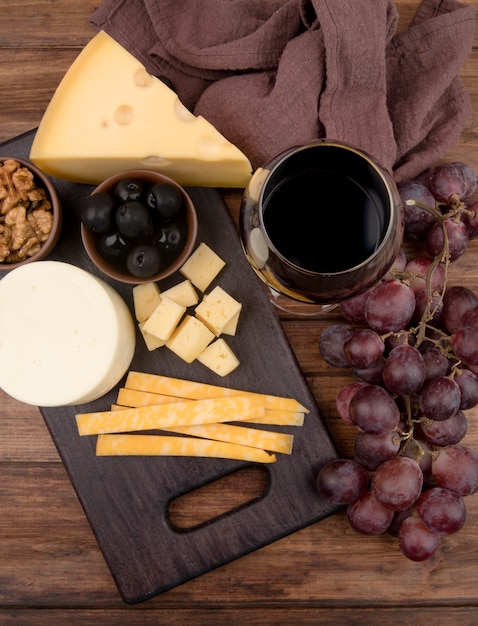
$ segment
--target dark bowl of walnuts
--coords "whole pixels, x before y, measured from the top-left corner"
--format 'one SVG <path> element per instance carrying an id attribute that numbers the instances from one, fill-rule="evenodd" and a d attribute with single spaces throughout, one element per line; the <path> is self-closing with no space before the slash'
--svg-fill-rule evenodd
<path id="1" fill-rule="evenodd" d="M 169 178 L 156 172 L 147 170 L 132 170 L 112 176 L 96 187 L 81 210 L 81 235 L 86 252 L 98 268 L 108 276 L 122 282 L 133 284 L 160 281 L 171 275 L 181 267 L 194 249 L 197 237 L 198 224 L 195 206 L 184 188 Z"/>
<path id="2" fill-rule="evenodd" d="M 9 271 L 23 264 L 44 259 L 52 252 L 60 236 L 62 223 L 62 209 L 55 189 L 49 178 L 40 170 L 29 162 L 16 157 L 0 156 L 0 271 Z"/>

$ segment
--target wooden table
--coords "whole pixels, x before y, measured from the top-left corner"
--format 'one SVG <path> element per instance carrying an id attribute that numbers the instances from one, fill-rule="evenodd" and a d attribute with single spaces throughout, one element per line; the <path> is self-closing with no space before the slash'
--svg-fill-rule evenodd
<path id="1" fill-rule="evenodd" d="M 0 624 L 91 624 L 226 624 L 409 624 L 436 623 L 474 625 L 478 617 L 478 497 L 468 499 L 468 519 L 463 531 L 446 539 L 438 557 L 422 564 L 411 563 L 400 554 L 395 540 L 387 535 L 369 538 L 360 536 L 350 529 L 343 513 L 337 514 L 203 576 L 138 605 L 128 606 L 122 601 L 38 409 L 15 401 L 0 393 Z M 58 82 L 93 32 L 87 20 L 99 2 L 64 0 L 2 0 L 0 11 L 0 69 L 1 75 L 0 142 L 36 127 Z M 317 340 L 327 320 L 319 321 L 282 318 L 282 324 L 342 455 L 352 454 L 353 432 L 338 420 L 334 407 L 337 390 L 352 379 L 345 372 L 327 367 L 318 356 Z M 445 159 L 465 161 L 478 172 L 478 39 L 472 53 L 460 72 L 473 100 L 473 113 L 460 140 Z M 450 283 L 466 285 L 478 291 L 478 240 L 474 240 L 467 254 L 452 267 Z M 418 0 L 397 0 L 401 28 L 406 28 L 419 4 Z M 466 443 L 478 450 L 478 410 L 470 411 Z M 201 504 L 185 501 L 176 513 L 186 519 L 196 515 Z M 225 198 L 236 219 L 240 194 L 227 191 Z M 245 497 L 258 488 L 251 477 L 237 497 Z M 468 4 L 478 5 L 478 0 L 466 0 Z"/>

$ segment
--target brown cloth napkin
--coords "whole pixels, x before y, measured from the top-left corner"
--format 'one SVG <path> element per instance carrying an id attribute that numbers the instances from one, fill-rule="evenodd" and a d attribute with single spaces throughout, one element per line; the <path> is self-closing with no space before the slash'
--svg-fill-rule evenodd
<path id="1" fill-rule="evenodd" d="M 457 74 L 472 48 L 475 17 L 474 8 L 453 0 L 423 0 L 410 27 L 405 32 L 396 32 L 398 16 L 394 1 L 385 0 L 107 0 L 93 14 L 91 21 L 99 29 L 103 29 L 140 60 L 151 73 L 161 78 L 173 87 L 184 104 L 196 114 L 201 114 L 245 153 L 256 168 L 287 147 L 323 137 L 345 141 L 369 152 L 393 173 L 397 182 L 417 175 L 442 157 L 460 136 L 471 110 L 470 100 Z"/>

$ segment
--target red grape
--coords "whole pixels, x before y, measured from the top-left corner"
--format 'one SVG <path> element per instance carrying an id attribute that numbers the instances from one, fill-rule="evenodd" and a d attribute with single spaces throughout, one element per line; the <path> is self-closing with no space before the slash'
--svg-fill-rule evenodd
<path id="1" fill-rule="evenodd" d="M 475 452 L 459 444 L 444 447 L 440 449 L 438 454 L 432 461 L 432 474 L 439 486 L 449 489 L 459 495 L 464 496 L 471 495 L 478 490 L 478 456 Z"/>
<path id="2" fill-rule="evenodd" d="M 382 358 L 374 365 L 368 368 L 354 370 L 355 375 L 359 380 L 367 382 L 371 384 L 381 385 L 383 382 L 383 369 L 386 359 Z"/>
<path id="3" fill-rule="evenodd" d="M 454 415 L 442 421 L 432 420 L 428 423 L 420 423 L 420 429 L 427 442 L 435 446 L 445 446 L 459 443 L 464 437 L 467 431 L 467 420 L 465 414 L 461 411 L 457 411 Z"/>
<path id="4" fill-rule="evenodd" d="M 398 537 L 400 527 L 403 521 L 414 514 L 415 510 L 415 506 L 412 506 L 407 509 L 403 511 L 398 511 L 394 512 L 394 515 L 392 521 L 387 530 L 388 533 L 395 537 Z"/>
<path id="5" fill-rule="evenodd" d="M 433 259 L 421 256 L 419 257 L 415 257 L 408 262 L 405 269 L 406 273 L 411 275 L 408 281 L 412 290 L 416 293 L 427 288 L 427 274 L 433 262 Z M 430 280 L 431 290 L 441 292 L 443 289 L 445 281 L 445 269 L 442 264 L 438 264 L 431 273 Z"/>
<path id="6" fill-rule="evenodd" d="M 461 325 L 465 326 L 468 325 L 478 324 L 478 305 L 472 308 L 466 312 L 466 313 L 461 319 Z"/>
<path id="7" fill-rule="evenodd" d="M 323 466 L 318 475 L 316 484 L 318 490 L 322 497 L 333 503 L 340 505 L 345 505 L 356 501 L 368 490 L 368 474 L 364 467 L 354 460 L 350 459 L 336 459 Z"/>
<path id="8" fill-rule="evenodd" d="M 319 351 L 322 357 L 328 364 L 338 368 L 350 366 L 344 352 L 344 344 L 353 334 L 354 330 L 351 326 L 342 324 L 335 324 L 327 327 L 321 334 L 319 341 Z"/>
<path id="9" fill-rule="evenodd" d="M 394 513 L 393 510 L 387 507 L 377 500 L 369 490 L 355 502 L 351 504 L 347 507 L 347 518 L 352 528 L 358 532 L 367 535 L 376 535 L 384 533 L 392 521 Z"/>
<path id="10" fill-rule="evenodd" d="M 392 349 L 389 354 L 384 366 L 383 373 L 383 380 L 387 388 L 393 393 L 400 395 L 408 395 L 418 392 L 425 380 L 426 370 L 426 366 L 422 355 L 416 347 L 404 345 Z"/>
<path id="11" fill-rule="evenodd" d="M 377 500 L 395 511 L 400 510 L 405 510 L 414 504 L 420 495 L 423 484 L 423 474 L 417 462 L 407 457 L 398 456 L 384 462 L 375 472 L 372 478 L 371 486 L 371 490 Z"/>
<path id="12" fill-rule="evenodd" d="M 467 314 L 475 307 L 478 306 L 478 298 L 470 289 L 460 286 L 453 286 L 448 287 L 443 297 L 443 306 L 440 318 L 440 322 L 441 328 L 450 334 L 463 325 Z"/>
<path id="13" fill-rule="evenodd" d="M 446 535 L 458 532 L 464 525 L 466 518 L 466 508 L 463 498 L 450 490 L 439 487 L 434 487 L 424 492 L 418 500 L 416 506 L 418 514 L 428 528 L 436 532 L 441 535 Z"/>
<path id="14" fill-rule="evenodd" d="M 444 226 L 447 232 L 448 242 L 448 250 L 450 261 L 454 262 L 466 252 L 468 244 L 468 232 L 465 224 L 461 221 L 450 218 L 444 220 Z M 434 224 L 428 233 L 426 243 L 428 253 L 433 257 L 438 257 L 442 253 L 444 242 L 444 236 L 442 228 L 438 223 Z"/>
<path id="15" fill-rule="evenodd" d="M 424 479 L 429 477 L 431 469 L 432 453 L 431 445 L 426 441 L 420 438 L 422 433 L 414 432 L 413 438 L 409 439 L 401 450 L 405 456 L 418 462 L 420 468 L 424 476 Z"/>
<path id="16" fill-rule="evenodd" d="M 473 237 L 473 238 L 477 236 L 478 232 L 478 201 L 471 204 L 466 208 L 471 212 L 471 215 L 465 215 L 464 221 L 468 228 L 469 236 Z"/>
<path id="17" fill-rule="evenodd" d="M 439 546 L 440 536 L 434 531 L 429 529 L 420 518 L 409 516 L 401 523 L 398 535 L 398 540 L 399 546 L 403 554 L 410 560 L 419 562 L 427 560 L 435 554 Z"/>
<path id="18" fill-rule="evenodd" d="M 344 343 L 344 349 L 345 355 L 351 367 L 358 369 L 366 369 L 375 365 L 381 358 L 384 352 L 385 347 L 384 343 L 378 334 L 372 330 L 366 328 L 355 330 L 351 337 Z"/>
<path id="19" fill-rule="evenodd" d="M 461 394 L 461 398 L 460 409 L 465 410 L 472 408 L 478 404 L 478 377 L 475 373 L 468 369 L 461 369 L 455 376 L 455 381 L 460 388 Z"/>
<path id="20" fill-rule="evenodd" d="M 336 398 L 336 407 L 338 412 L 341 419 L 350 424 L 353 424 L 350 416 L 350 402 L 354 394 L 361 388 L 368 384 L 362 381 L 358 381 L 349 384 L 341 389 L 338 394 Z"/>
<path id="21" fill-rule="evenodd" d="M 433 195 L 430 191 L 424 184 L 417 181 L 408 181 L 400 183 L 397 187 L 403 204 L 405 225 L 404 234 L 404 238 L 410 242 L 423 242 L 430 227 L 435 223 L 435 219 L 431 213 L 425 209 L 415 205 L 408 205 L 406 200 L 414 200 L 426 206 L 435 207 L 436 201 Z"/>
<path id="22" fill-rule="evenodd" d="M 407 263 L 407 259 L 406 254 L 402 247 L 400 250 L 388 271 L 383 278 L 388 279 L 394 278 L 396 272 L 403 272 L 405 269 Z"/>
<path id="23" fill-rule="evenodd" d="M 463 361 L 466 365 L 477 366 L 478 364 L 478 324 L 461 327 L 455 330 L 452 335 L 451 342 L 452 348 L 456 356 Z"/>
<path id="24" fill-rule="evenodd" d="M 396 456 L 400 448 L 400 438 L 397 432 L 392 432 L 381 435 L 373 435 L 363 432 L 359 432 L 356 437 L 355 442 L 355 455 L 358 460 L 367 470 L 371 471 L 376 470 L 383 462 Z"/>
<path id="25" fill-rule="evenodd" d="M 397 279 L 382 282 L 371 291 L 365 303 L 365 314 L 367 323 L 372 329 L 381 334 L 391 332 L 395 332 L 405 328 L 412 318 L 415 307 L 415 296 L 413 290 L 403 282 Z"/>
<path id="26" fill-rule="evenodd" d="M 431 321 L 435 323 L 439 321 L 443 307 L 442 298 L 440 294 L 432 294 L 431 298 L 429 298 L 428 290 L 424 289 L 417 292 L 415 296 L 416 303 L 412 321 L 416 324 L 420 323 L 427 307 L 430 301 L 426 322 Z"/>
<path id="27" fill-rule="evenodd" d="M 460 407 L 461 399 L 461 392 L 457 383 L 451 377 L 443 376 L 432 379 L 425 383 L 420 393 L 419 400 L 420 408 L 424 415 L 430 419 L 439 421 L 447 419 L 456 413 Z"/>
<path id="28" fill-rule="evenodd" d="M 438 377 L 447 376 L 451 370 L 451 364 L 448 358 L 435 346 L 428 346 L 420 350 L 426 367 L 425 382 Z"/>
<path id="29" fill-rule="evenodd" d="M 476 186 L 476 177 L 471 169 L 466 165 L 460 162 L 441 164 L 433 168 L 428 178 L 428 187 L 434 196 L 439 200 L 443 202 L 452 202 L 455 193 L 461 200 L 465 200 L 474 190 Z"/>
<path id="30" fill-rule="evenodd" d="M 348 321 L 361 324 L 366 322 L 365 315 L 365 303 L 371 290 L 367 290 L 366 292 L 347 300 L 343 301 L 339 304 L 339 308 L 344 318 Z"/>
<path id="31" fill-rule="evenodd" d="M 376 385 L 369 384 L 360 389 L 355 393 L 350 402 L 350 414 L 352 421 L 360 430 L 375 435 L 379 435 L 391 432 L 398 427 L 400 419 L 400 412 L 391 395 L 384 389 Z"/>

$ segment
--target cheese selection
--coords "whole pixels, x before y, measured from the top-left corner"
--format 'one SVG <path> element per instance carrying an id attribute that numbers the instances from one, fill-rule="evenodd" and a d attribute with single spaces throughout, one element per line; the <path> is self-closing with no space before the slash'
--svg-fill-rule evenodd
<path id="1" fill-rule="evenodd" d="M 67 263 L 56 261 L 37 261 L 14 269 L 0 281 L 0 387 L 9 395 L 25 403 L 44 407 L 80 404 L 92 401 L 104 395 L 114 387 L 127 371 L 134 354 L 136 338 L 134 321 L 127 305 L 117 292 L 105 282 L 82 269 Z"/>
<path id="2" fill-rule="evenodd" d="M 246 187 L 251 177 L 251 164 L 245 155 L 204 118 L 192 114 L 165 83 L 149 74 L 139 61 L 104 31 L 100 31 L 88 43 L 70 67 L 57 88 L 41 120 L 30 153 L 30 160 L 49 175 L 81 183 L 98 184 L 113 174 L 130 169 L 148 169 L 163 173 L 182 185 L 218 187 Z"/>
<path id="3" fill-rule="evenodd" d="M 224 260 L 202 241 L 197 248 L 179 270 L 185 279 L 162 292 L 156 283 L 144 283 L 133 288 L 133 303 L 136 319 L 147 349 L 151 351 L 165 346 L 188 364 L 197 361 L 221 377 L 227 376 L 239 366 L 239 360 L 222 335 L 235 336 L 243 305 L 219 285 L 200 297 L 197 292 L 207 289 L 225 266 Z"/>
<path id="4" fill-rule="evenodd" d="M 39 125 L 29 159 L 49 175 L 81 183 L 98 184 L 112 174 L 129 169 L 157 170 L 184 185 L 218 187 L 245 187 L 251 176 L 251 162 L 206 120 L 191 114 L 168 86 L 148 73 L 142 64 L 102 30 L 89 42 L 60 83 Z M 104 281 L 71 264 L 57 261 L 41 261 L 13 270 L 0 283 L 0 387 L 11 396 L 25 403 L 47 407 L 85 404 L 107 394 L 126 373 L 134 356 L 136 332 L 133 316 L 120 295 Z M 79 436 L 96 436 L 97 456 L 198 456 L 275 463 L 277 454 L 292 454 L 294 435 L 257 426 L 302 426 L 308 410 L 295 399 L 131 371 L 109 410 L 75 415 Z M 183 280 L 163 291 L 153 282 L 136 285 L 132 291 L 134 316 L 148 351 L 166 347 L 187 363 L 197 361 L 223 378 L 239 366 L 239 361 L 223 336 L 236 334 L 243 305 L 220 286 L 209 288 L 226 264 L 208 245 L 202 242 L 180 269 Z"/>

